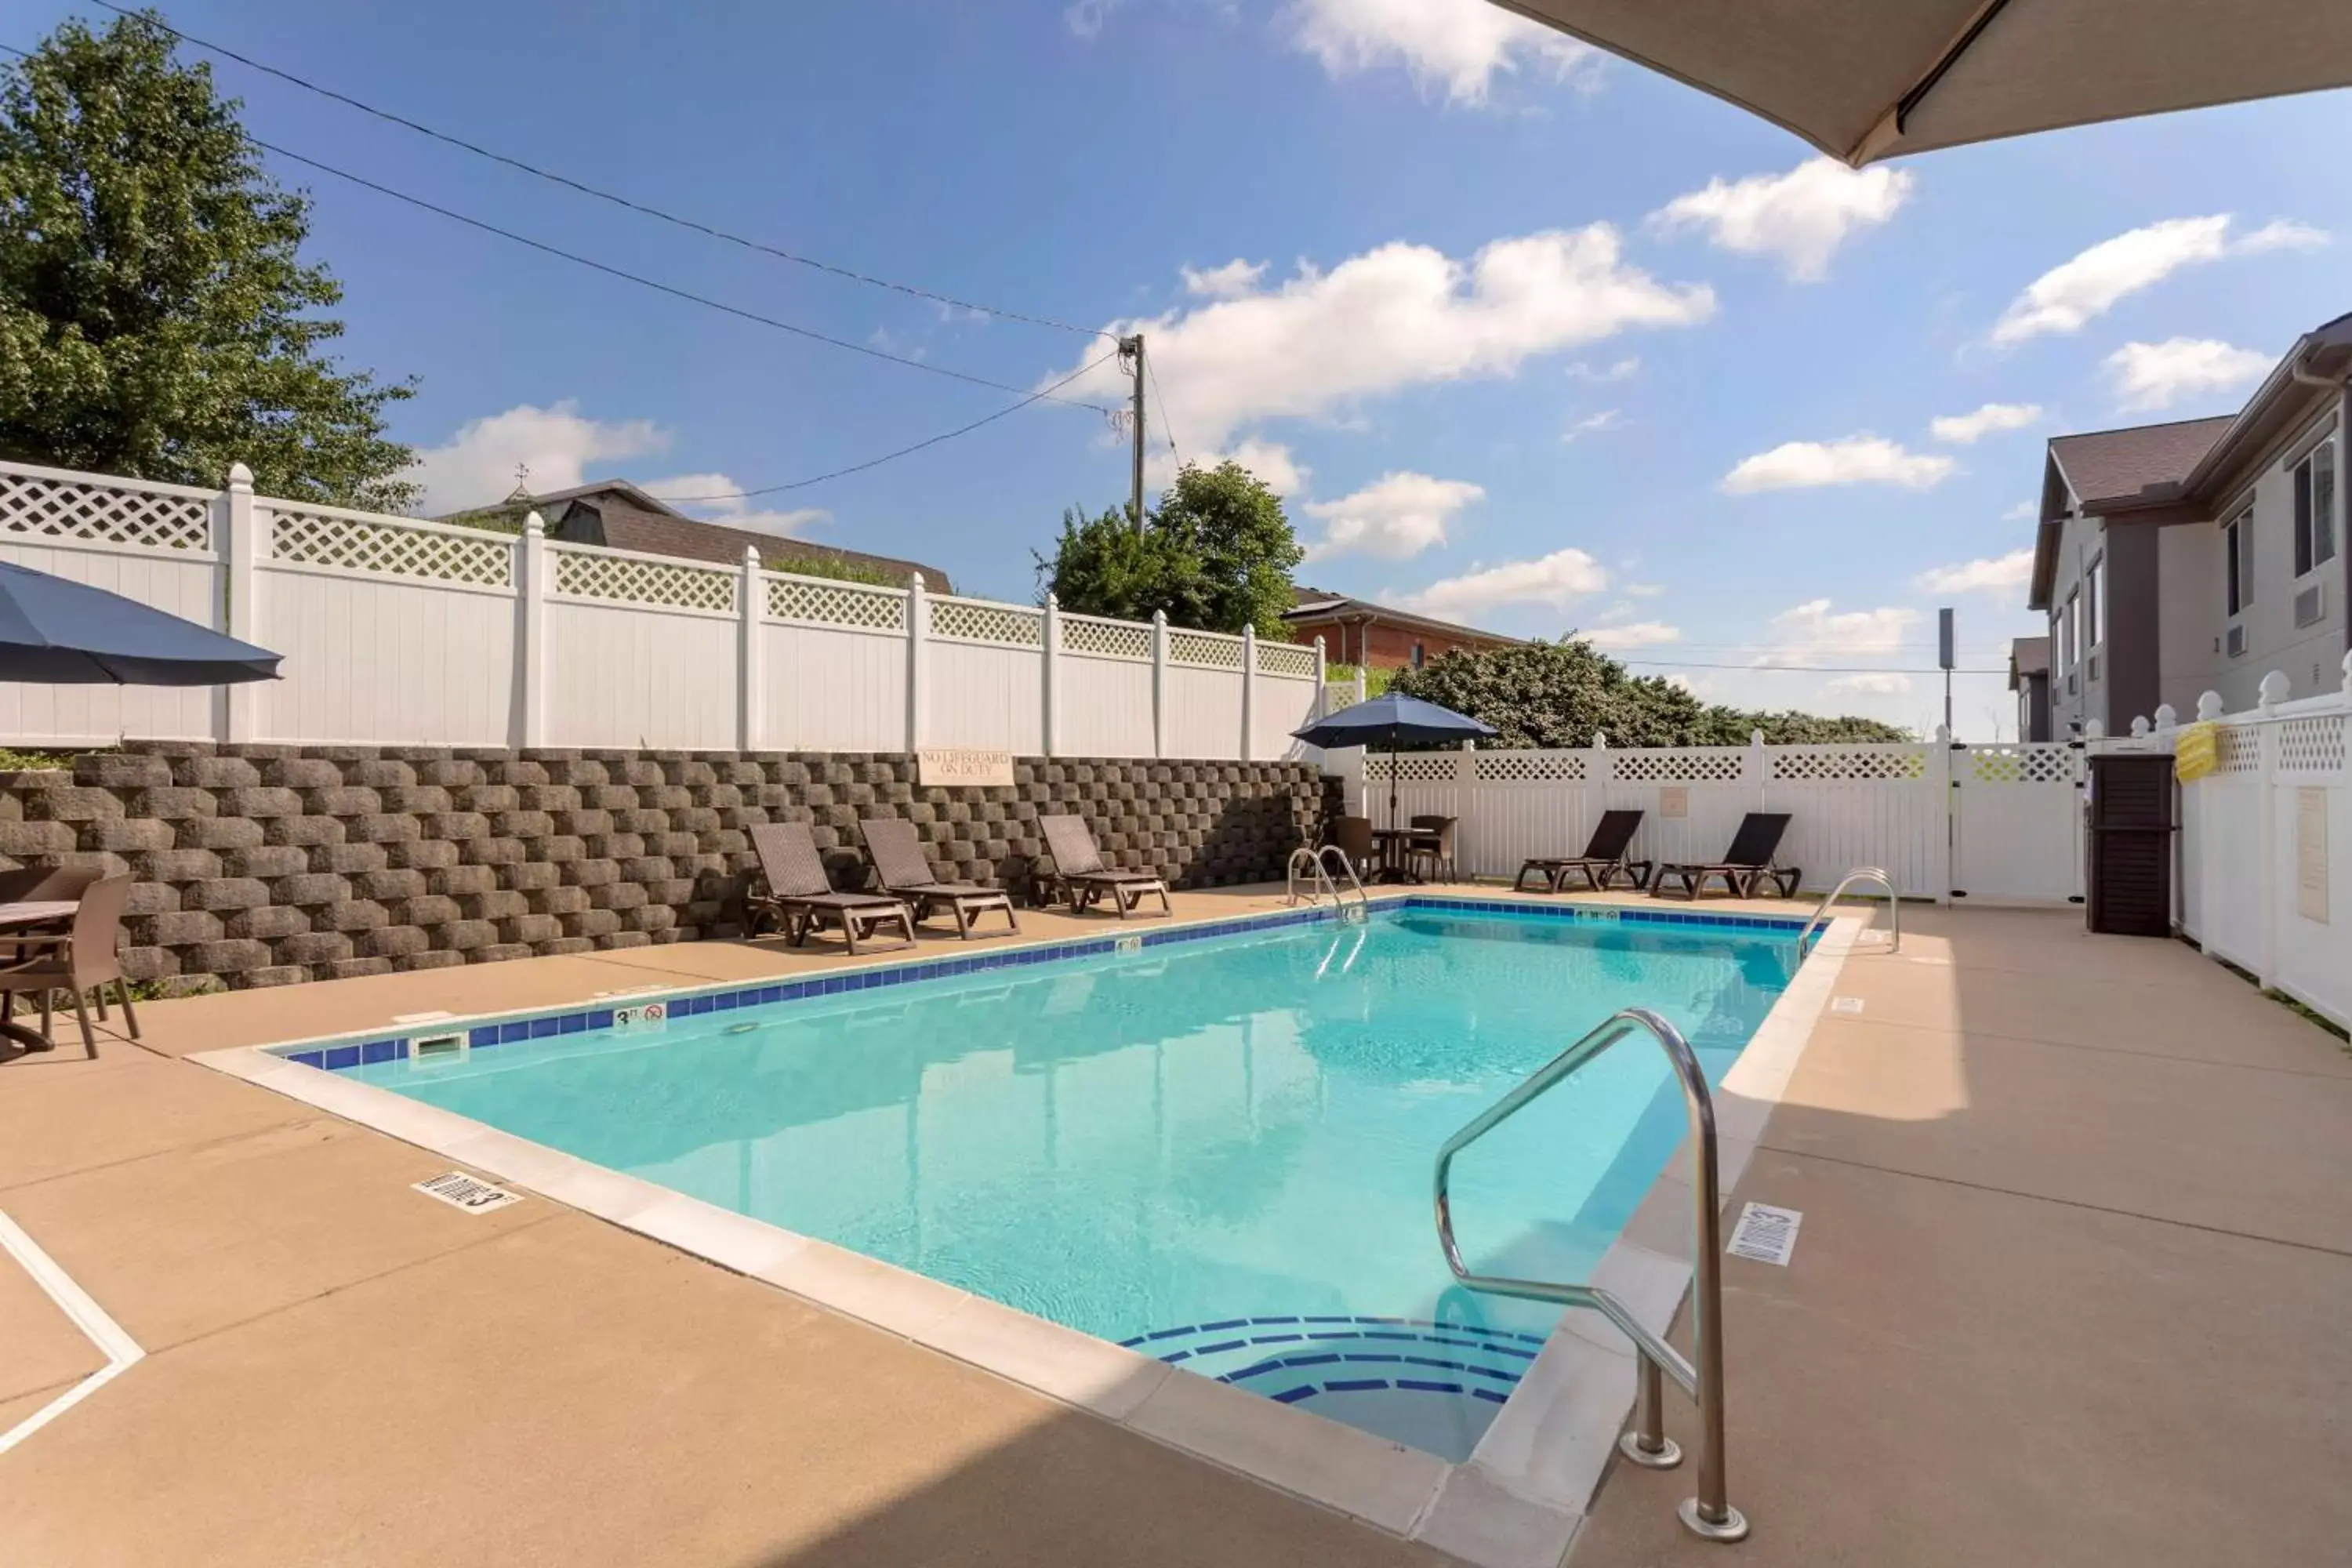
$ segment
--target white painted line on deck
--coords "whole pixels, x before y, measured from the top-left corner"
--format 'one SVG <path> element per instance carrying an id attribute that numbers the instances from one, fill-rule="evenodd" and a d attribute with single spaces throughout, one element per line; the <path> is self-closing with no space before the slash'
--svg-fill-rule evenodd
<path id="1" fill-rule="evenodd" d="M 89 1340 L 108 1356 L 108 1364 L 87 1377 L 1 1435 L 0 1453 L 5 1452 L 91 1394 L 144 1356 L 144 1351 L 7 1215 L 0 1212 L 0 1243 Z"/>

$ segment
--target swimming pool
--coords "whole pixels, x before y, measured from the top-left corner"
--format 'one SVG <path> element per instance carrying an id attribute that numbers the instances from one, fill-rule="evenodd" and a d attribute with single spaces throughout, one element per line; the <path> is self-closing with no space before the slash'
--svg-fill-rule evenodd
<path id="1" fill-rule="evenodd" d="M 828 1241 L 1169 1363 L 1455 1461 L 1465 1459 L 1541 1349 L 1558 1309 L 1474 1296 L 1454 1288 L 1430 1226 L 1430 1163 L 1442 1141 L 1514 1083 L 1618 1007 L 1639 1002 L 1682 1027 L 1717 1083 L 1788 984 L 1799 961 L 1793 923 L 1414 900 L 1380 908 L 1364 926 L 1296 921 L 1208 937 L 1165 927 L 1128 952 L 1105 939 L 1076 956 L 1000 948 L 987 967 L 892 984 L 877 971 L 858 986 L 762 1002 L 770 988 L 671 1002 L 659 1024 L 604 1022 L 603 1012 L 463 1029 L 467 1049 L 428 1058 L 400 1038 L 295 1058 L 792 1231 Z M 1684 1134 L 1681 1101 L 1658 1052 L 1615 1050 L 1463 1158 L 1454 1193 L 1465 1253 L 1480 1271 L 1583 1280 L 1617 1235 Z"/>

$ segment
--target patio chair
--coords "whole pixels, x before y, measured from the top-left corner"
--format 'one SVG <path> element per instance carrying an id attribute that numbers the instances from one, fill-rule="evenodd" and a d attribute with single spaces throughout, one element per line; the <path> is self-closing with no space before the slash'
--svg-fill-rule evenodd
<path id="1" fill-rule="evenodd" d="M 969 883 L 939 882 L 923 848 L 916 823 L 898 818 L 862 818 L 858 826 L 878 882 L 883 889 L 908 904 L 918 923 L 944 910 L 954 917 L 960 939 L 971 940 L 974 918 L 992 910 L 1006 915 L 1008 934 L 1018 934 L 1019 927 L 1009 891 Z"/>
<path id="2" fill-rule="evenodd" d="M 1339 847 L 1357 871 L 1360 879 L 1368 880 L 1377 872 L 1378 853 L 1370 817 L 1343 816 L 1334 822 L 1328 843 Z"/>
<path id="3" fill-rule="evenodd" d="M 1711 863 L 1668 863 L 1658 866 L 1650 889 L 1654 896 L 1664 896 L 1669 878 L 1681 883 L 1683 897 L 1696 900 L 1710 879 L 1720 878 L 1731 896 L 1752 897 L 1759 884 L 1768 879 L 1775 884 L 1780 897 L 1792 897 L 1801 875 L 1796 868 L 1779 868 L 1773 858 L 1792 817 L 1786 813 L 1748 813 L 1744 819 L 1724 858 Z"/>
<path id="4" fill-rule="evenodd" d="M 1427 866 L 1428 880 L 1455 880 L 1454 837 L 1459 819 L 1451 816 L 1423 815 L 1411 817 L 1410 825 L 1415 831 L 1414 837 L 1407 841 L 1403 858 L 1407 875 L 1419 876 L 1419 867 Z"/>
<path id="5" fill-rule="evenodd" d="M 1526 879 L 1532 871 L 1544 877 L 1548 893 L 1562 892 L 1570 875 L 1580 875 L 1593 892 L 1607 890 L 1618 876 L 1625 877 L 1629 889 L 1639 891 L 1650 879 L 1654 862 L 1628 859 L 1628 851 L 1644 814 L 1639 809 L 1605 810 L 1580 856 L 1563 858 L 1533 858 L 1525 861 L 1514 884 L 1514 891 L 1527 891 Z"/>
<path id="6" fill-rule="evenodd" d="M 121 966 L 119 952 L 122 916 L 133 881 L 130 876 L 95 878 L 80 889 L 68 930 L 9 933 L 6 940 L 13 951 L 0 965 L 0 1025 L 10 1021 L 16 994 L 37 993 L 41 1016 L 40 1036 L 46 1042 L 51 1037 L 52 993 L 61 988 L 70 993 L 87 1057 L 94 1059 L 98 1054 L 84 998 L 86 993 L 97 993 L 102 1019 L 105 1016 L 103 988 L 109 981 L 115 984 L 131 1039 L 140 1038 L 133 1003 Z"/>
<path id="7" fill-rule="evenodd" d="M 848 953 L 860 953 L 860 938 L 894 924 L 904 938 L 880 952 L 915 946 L 915 933 L 908 910 L 898 900 L 884 894 L 837 891 L 833 889 L 807 823 L 775 822 L 751 826 L 751 838 L 761 865 L 763 887 L 745 892 L 746 931 L 755 935 L 763 916 L 777 919 L 791 946 L 803 947 L 809 933 L 829 920 L 841 930 Z"/>
<path id="8" fill-rule="evenodd" d="M 1084 819 L 1072 815 L 1041 815 L 1036 820 L 1053 862 L 1053 879 L 1069 900 L 1073 912 L 1082 912 L 1108 893 L 1120 919 L 1129 918 L 1146 896 L 1157 895 L 1163 917 L 1173 913 L 1164 879 L 1155 872 L 1116 869 L 1106 863 Z"/>

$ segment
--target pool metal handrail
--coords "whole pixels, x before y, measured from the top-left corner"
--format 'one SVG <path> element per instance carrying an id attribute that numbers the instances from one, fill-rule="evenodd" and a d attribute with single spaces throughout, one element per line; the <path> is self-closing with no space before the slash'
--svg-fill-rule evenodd
<path id="1" fill-rule="evenodd" d="M 1678 1465 L 1682 1450 L 1664 1433 L 1662 1373 L 1670 1377 L 1698 1406 L 1701 1447 L 1696 1495 L 1680 1505 L 1677 1517 L 1696 1534 L 1709 1541 L 1738 1542 L 1749 1532 L 1745 1516 L 1728 1503 L 1726 1491 L 1720 1226 L 1717 1137 L 1712 1102 L 1696 1055 L 1676 1027 L 1648 1008 L 1622 1009 L 1536 1071 L 1450 1138 L 1438 1153 L 1433 1179 L 1437 1236 L 1455 1279 L 1472 1290 L 1595 1310 L 1625 1334 L 1637 1351 L 1638 1380 L 1634 1426 L 1619 1438 L 1620 1450 L 1630 1462 L 1656 1469 Z M 1591 1285 L 1474 1275 L 1464 1262 L 1452 1224 L 1449 1171 L 1456 1155 L 1626 1037 L 1645 1030 L 1660 1043 L 1681 1086 L 1689 1117 L 1696 1241 L 1691 1316 L 1696 1368 L 1660 1336 L 1644 1327 L 1613 1294 Z"/>
<path id="2" fill-rule="evenodd" d="M 1301 846 L 1292 852 L 1287 864 L 1286 902 L 1295 908 L 1300 901 L 1298 879 L 1302 866 L 1313 876 L 1308 885 L 1306 901 L 1311 905 L 1318 902 L 1321 891 L 1329 891 L 1336 905 L 1339 901 L 1338 889 L 1331 882 L 1322 865 L 1319 853 L 1315 847 Z"/>
<path id="3" fill-rule="evenodd" d="M 1369 919 L 1369 897 L 1347 853 L 1338 846 L 1326 844 L 1316 852 L 1316 861 L 1318 873 L 1332 890 L 1335 905 L 1342 909 L 1344 920 L 1346 908 L 1337 882 L 1325 868 L 1336 855 L 1339 868 L 1353 889 L 1357 900 L 1355 919 L 1360 921 Z"/>
<path id="4" fill-rule="evenodd" d="M 1850 869 L 1823 899 L 1801 930 L 1798 940 L 1799 950 L 1832 917 L 1833 905 L 1851 885 L 1858 881 L 1874 880 L 1885 889 L 1888 909 L 1890 940 L 1887 952 L 1899 952 L 1900 939 L 1899 890 L 1890 872 L 1880 867 L 1858 867 Z"/>

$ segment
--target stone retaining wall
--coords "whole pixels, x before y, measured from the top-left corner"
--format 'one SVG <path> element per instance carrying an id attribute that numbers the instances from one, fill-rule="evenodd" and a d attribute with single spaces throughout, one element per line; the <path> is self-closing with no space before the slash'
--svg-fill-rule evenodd
<path id="1" fill-rule="evenodd" d="M 809 820 L 841 887 L 862 880 L 855 824 L 863 816 L 898 816 L 918 823 L 941 879 L 1016 885 L 1041 847 L 1034 825 L 1039 811 L 1082 814 L 1112 864 L 1157 869 L 1180 887 L 1281 880 L 1290 849 L 1312 838 L 1328 811 L 1327 783 L 1311 765 L 1109 759 L 1018 759 L 1013 787 L 920 788 L 912 755 L 271 746 L 130 742 L 123 751 L 75 757 L 71 769 L 0 774 L 0 864 L 88 867 L 135 876 L 125 969 L 166 994 L 205 988 L 208 980 L 254 986 L 734 934 L 735 896 L 752 866 L 747 827 L 768 820 Z"/>

